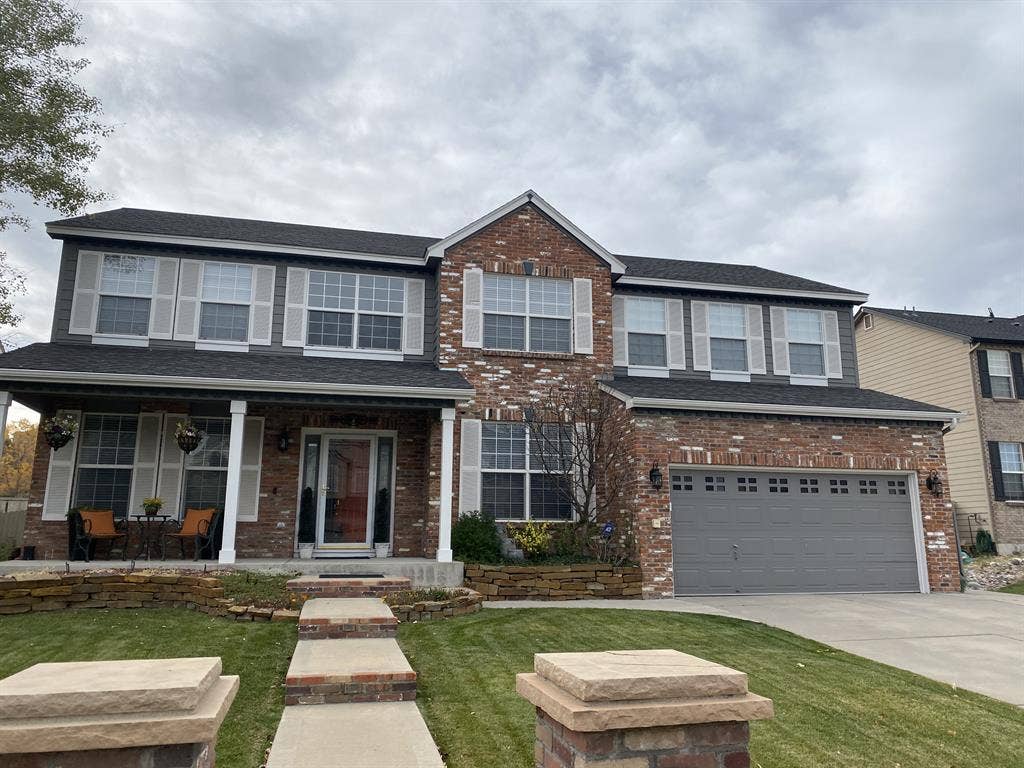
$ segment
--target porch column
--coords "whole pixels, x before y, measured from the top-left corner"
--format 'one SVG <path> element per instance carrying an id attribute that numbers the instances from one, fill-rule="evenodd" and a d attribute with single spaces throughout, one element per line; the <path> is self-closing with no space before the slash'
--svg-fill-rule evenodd
<path id="1" fill-rule="evenodd" d="M 453 562 L 453 553 L 451 547 L 452 507 L 454 450 L 454 432 L 455 408 L 444 408 L 441 410 L 442 432 L 439 524 L 439 537 L 437 553 L 437 562 Z"/>
<path id="2" fill-rule="evenodd" d="M 235 545 L 236 526 L 239 501 L 244 428 L 248 402 L 239 400 L 232 400 L 230 404 L 231 419 L 228 463 L 222 539 L 222 544 L 219 555 L 219 564 L 233 564 L 236 558 Z"/>
<path id="3" fill-rule="evenodd" d="M 0 391 L 0 457 L 2 457 L 4 450 L 5 439 L 7 419 L 10 406 L 12 403 L 12 397 L 9 391 Z"/>

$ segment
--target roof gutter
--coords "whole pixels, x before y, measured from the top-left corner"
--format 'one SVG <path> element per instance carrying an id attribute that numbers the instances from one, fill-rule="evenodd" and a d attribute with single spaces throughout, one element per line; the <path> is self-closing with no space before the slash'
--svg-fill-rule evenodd
<path id="1" fill-rule="evenodd" d="M 150 375 L 10 369 L 0 369 L 0 378 L 6 381 L 32 383 L 68 383 L 103 384 L 125 386 L 158 386 L 187 389 L 246 390 L 262 392 L 329 395 L 401 397 L 408 398 L 470 400 L 474 395 L 474 390 L 458 388 L 394 386 L 274 381 L 239 379 Z"/>
<path id="2" fill-rule="evenodd" d="M 775 288 L 765 288 L 746 285 L 711 283 L 658 278 L 632 277 L 627 274 L 616 281 L 617 286 L 634 286 L 659 287 L 706 291 L 779 296 L 784 297 L 832 300 L 837 302 L 861 304 L 868 300 L 868 294 L 853 292 L 836 292 Z"/>
<path id="3" fill-rule="evenodd" d="M 423 257 L 400 256 L 306 247 L 249 241 L 180 236 L 54 225 L 48 224 L 45 231 L 53 238 L 58 239 L 70 236 L 162 244 L 201 248 L 212 248 L 337 259 L 386 262 L 390 263 L 423 266 L 427 263 L 426 253 Z"/>
<path id="4" fill-rule="evenodd" d="M 779 415 L 792 415 L 825 417 L 923 421 L 956 422 L 963 414 L 947 411 L 912 411 L 893 409 L 878 409 L 826 406 L 809 406 L 763 403 L 749 403 L 730 401 L 715 401 L 638 397 L 627 395 L 602 382 L 599 388 L 621 400 L 630 409 L 641 408 L 679 410 L 717 411 Z"/>

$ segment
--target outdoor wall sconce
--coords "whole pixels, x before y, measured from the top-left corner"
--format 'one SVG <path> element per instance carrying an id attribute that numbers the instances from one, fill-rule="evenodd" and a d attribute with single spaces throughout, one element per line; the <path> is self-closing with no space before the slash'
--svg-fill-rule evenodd
<path id="1" fill-rule="evenodd" d="M 280 433 L 277 444 L 279 451 L 283 453 L 288 451 L 289 447 L 292 442 L 287 428 Z"/>
<path id="2" fill-rule="evenodd" d="M 523 274 L 527 276 L 531 276 L 534 270 L 534 266 L 533 262 L 529 261 L 522 261 Z"/>
<path id="3" fill-rule="evenodd" d="M 926 488 L 935 496 L 940 498 L 943 494 L 943 483 L 938 471 L 933 471 L 926 477 Z"/>
<path id="4" fill-rule="evenodd" d="M 659 467 L 656 462 L 650 470 L 649 477 L 652 487 L 657 490 L 661 490 L 663 483 L 663 476 Z"/>

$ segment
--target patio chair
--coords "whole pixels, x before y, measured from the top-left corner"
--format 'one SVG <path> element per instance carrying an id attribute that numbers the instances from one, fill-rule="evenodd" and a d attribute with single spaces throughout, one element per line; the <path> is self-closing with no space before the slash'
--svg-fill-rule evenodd
<path id="1" fill-rule="evenodd" d="M 166 560 L 166 539 L 178 540 L 182 559 L 185 559 L 185 542 L 191 539 L 194 543 L 194 555 L 193 560 L 198 560 L 201 550 L 209 545 L 213 538 L 219 513 L 215 508 L 195 509 L 190 508 L 186 510 L 184 518 L 179 525 L 178 529 L 164 534 L 161 544 L 162 558 Z"/>
<path id="2" fill-rule="evenodd" d="M 115 521 L 113 510 L 102 510 L 80 509 L 75 519 L 75 538 L 72 550 L 72 558 L 78 552 L 82 553 L 83 559 L 88 562 L 90 558 L 90 552 L 94 550 L 94 544 L 103 541 L 109 542 L 108 558 L 112 559 L 114 550 L 117 544 L 121 544 L 121 560 L 126 559 L 128 540 L 128 534 L 123 521 Z"/>

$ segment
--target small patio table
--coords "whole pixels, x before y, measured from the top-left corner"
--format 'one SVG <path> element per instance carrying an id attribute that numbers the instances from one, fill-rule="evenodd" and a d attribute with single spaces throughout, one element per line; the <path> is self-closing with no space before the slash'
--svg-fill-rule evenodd
<path id="1" fill-rule="evenodd" d="M 167 522 L 172 518 L 168 515 L 157 515 L 138 514 L 128 516 L 136 521 L 139 538 L 139 545 L 133 559 L 139 559 L 144 551 L 147 560 L 151 560 L 151 551 L 154 546 L 160 546 L 162 551 L 162 535 Z"/>

